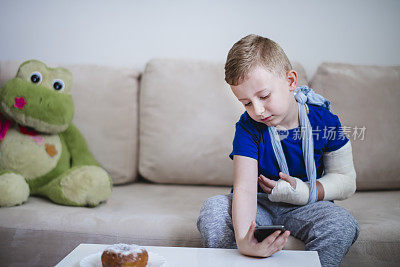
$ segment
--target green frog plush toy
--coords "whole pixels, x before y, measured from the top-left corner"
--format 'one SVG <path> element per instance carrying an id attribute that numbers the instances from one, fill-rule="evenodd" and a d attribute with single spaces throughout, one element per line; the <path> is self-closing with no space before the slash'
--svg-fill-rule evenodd
<path id="1" fill-rule="evenodd" d="M 57 204 L 76 206 L 95 206 L 104 201 L 111 195 L 112 182 L 110 177 L 94 158 L 89 150 L 84 138 L 78 129 L 72 123 L 74 108 L 71 94 L 72 80 L 72 75 L 68 70 L 61 68 L 50 68 L 40 61 L 30 60 L 20 64 L 16 77 L 8 81 L 0 90 L 0 207 L 19 205 L 26 201 L 30 194 L 47 197 Z"/>

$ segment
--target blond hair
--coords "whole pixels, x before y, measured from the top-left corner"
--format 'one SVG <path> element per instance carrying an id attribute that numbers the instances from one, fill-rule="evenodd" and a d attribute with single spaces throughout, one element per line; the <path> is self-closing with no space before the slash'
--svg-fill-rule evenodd
<path id="1" fill-rule="evenodd" d="M 261 66 L 274 73 L 282 77 L 289 71 L 292 69 L 292 65 L 281 47 L 275 42 L 267 38 L 253 34 L 251 34 L 244 37 L 234 44 L 228 53 L 225 65 L 225 81 L 231 85 L 237 85 L 242 82 L 253 68 L 257 66 Z"/>

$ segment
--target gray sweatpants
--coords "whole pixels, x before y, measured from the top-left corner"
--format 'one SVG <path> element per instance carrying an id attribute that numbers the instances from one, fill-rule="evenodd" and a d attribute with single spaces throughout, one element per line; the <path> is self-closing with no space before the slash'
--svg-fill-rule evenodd
<path id="1" fill-rule="evenodd" d="M 338 266 L 344 256 L 348 251 L 351 245 L 355 242 L 359 235 L 360 230 L 357 222 L 353 216 L 345 209 L 329 201 L 320 201 L 303 206 L 299 206 L 280 202 L 279 203 L 269 201 L 266 193 L 258 193 L 257 200 L 258 198 L 256 221 L 256 225 L 284 225 L 286 229 L 290 231 L 291 235 L 301 240 L 305 243 L 306 250 L 311 251 L 317 251 L 321 262 L 321 266 Z M 232 221 L 232 194 L 225 195 L 217 195 L 206 200 L 203 204 L 197 222 L 197 227 L 201 235 L 204 247 L 219 248 L 237 248 Z"/>

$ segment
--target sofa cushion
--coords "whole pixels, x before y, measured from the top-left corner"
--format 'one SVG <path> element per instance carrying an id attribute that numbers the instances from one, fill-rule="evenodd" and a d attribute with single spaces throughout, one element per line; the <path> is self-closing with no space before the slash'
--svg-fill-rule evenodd
<path id="1" fill-rule="evenodd" d="M 232 149 L 232 143 L 235 130 L 235 125 L 244 111 L 243 105 L 237 100 L 224 80 L 224 64 L 191 60 L 155 59 L 148 63 L 143 74 L 140 87 L 140 127 L 139 172 L 145 178 L 151 181 L 161 183 L 232 185 L 233 181 L 233 165 L 231 160 L 228 156 Z M 306 83 L 305 71 L 300 64 L 294 64 L 294 68 L 299 72 L 299 85 Z"/>
<path id="2" fill-rule="evenodd" d="M 357 240 L 350 249 L 348 253 L 345 257 L 342 266 L 397 266 L 400 261 L 400 191 L 390 191 L 358 192 L 348 199 L 341 201 L 335 201 L 336 204 L 345 208 L 354 216 L 358 222 L 360 227 L 360 234 Z"/>
<path id="3" fill-rule="evenodd" d="M 78 127 L 85 137 L 89 147 L 95 157 L 100 163 L 110 174 L 115 184 L 124 183 L 137 180 L 137 167 L 138 97 L 138 82 L 139 72 L 134 69 L 128 68 L 121 68 L 92 65 L 52 65 L 65 67 L 72 72 L 74 82 L 72 90 L 72 95 L 75 106 L 75 115 L 73 121 Z M 8 80 L 14 77 L 21 62 L 0 62 L 0 87 Z"/>
<path id="4" fill-rule="evenodd" d="M 80 243 L 97 243 L 110 244 L 122 242 L 143 245 L 170 246 L 202 247 L 200 234 L 197 229 L 196 222 L 203 202 L 209 197 L 220 194 L 226 194 L 230 192 L 230 187 L 210 187 L 166 185 L 136 183 L 128 185 L 115 187 L 112 194 L 107 203 L 94 208 L 65 207 L 56 205 L 45 199 L 32 197 L 22 206 L 0 209 L 0 257 L 5 265 L 9 263 L 42 266 L 53 266 L 65 256 Z M 290 237 L 284 249 L 297 249 L 304 250 L 304 243 L 294 237 Z"/>
<path id="5" fill-rule="evenodd" d="M 133 184 L 114 187 L 113 192 L 107 203 L 94 208 L 71 207 L 56 205 L 45 199 L 33 197 L 29 198 L 28 202 L 21 206 L 0 209 L 0 258 L 7 263 L 13 261 L 14 263 L 35 262 L 27 265 L 50 266 L 61 260 L 68 252 L 81 243 L 97 243 L 110 244 L 120 242 L 144 245 L 202 247 L 201 238 L 196 225 L 202 204 L 208 198 L 216 195 L 230 193 L 230 187 L 175 185 L 164 185 L 144 183 Z M 358 221 L 361 229 L 360 236 L 347 255 L 344 261 L 354 263 L 346 266 L 355 266 L 357 261 L 370 262 L 380 264 L 399 260 L 400 250 L 400 223 L 398 219 L 400 215 L 400 196 L 399 191 L 389 191 L 387 192 L 359 192 L 349 199 L 335 203 L 348 209 Z M 304 243 L 291 236 L 284 248 L 289 249 L 304 249 Z"/>
<path id="6" fill-rule="evenodd" d="M 337 63 L 323 63 L 319 67 L 311 83 L 311 87 L 319 90 L 332 104 L 332 111 L 339 116 L 342 126 L 352 143 L 354 163 L 357 174 L 357 190 L 384 189 L 400 189 L 400 183 L 400 107 L 400 66 L 395 67 L 373 66 L 360 66 Z"/>

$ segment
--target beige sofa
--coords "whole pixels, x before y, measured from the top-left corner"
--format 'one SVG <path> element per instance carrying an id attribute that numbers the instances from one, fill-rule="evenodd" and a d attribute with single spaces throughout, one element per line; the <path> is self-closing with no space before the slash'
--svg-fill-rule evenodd
<path id="1" fill-rule="evenodd" d="M 76 111 L 74 121 L 87 139 L 89 146 L 97 159 L 110 172 L 115 184 L 112 195 L 108 201 L 95 208 L 82 208 L 59 206 L 45 199 L 32 197 L 21 206 L 0 209 L 0 266 L 50 266 L 56 264 L 80 243 L 109 243 L 123 242 L 144 245 L 202 247 L 201 238 L 196 226 L 196 221 L 203 201 L 211 196 L 230 193 L 233 178 L 232 163 L 228 156 L 231 151 L 235 124 L 244 110 L 240 103 L 236 100 L 224 80 L 223 63 L 218 63 L 190 60 L 157 59 L 149 62 L 142 74 L 136 69 L 88 65 L 63 65 L 72 71 L 75 81 L 73 89 Z M 334 202 L 348 209 L 358 221 L 361 229 L 360 236 L 344 259 L 342 266 L 370 266 L 375 265 L 398 266 L 400 259 L 400 117 L 400 67 L 358 66 L 334 63 L 321 64 L 313 78 L 308 80 L 300 63 L 293 66 L 299 72 L 299 85 L 308 84 L 332 102 L 332 112 L 338 115 L 352 143 L 358 190 L 350 199 Z M 15 75 L 20 62 L 0 62 L 0 86 Z M 291 236 L 284 249 L 304 249 L 304 243 Z"/>

